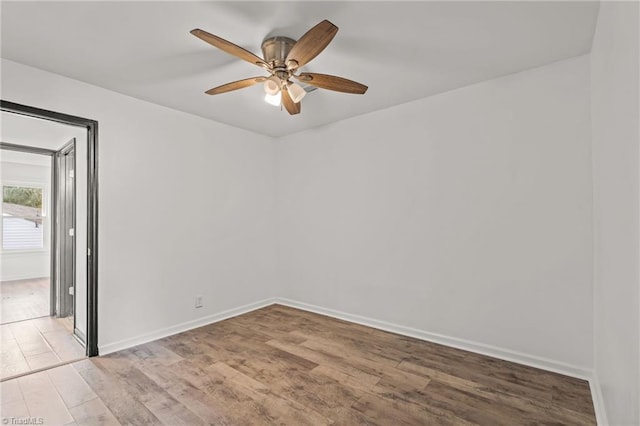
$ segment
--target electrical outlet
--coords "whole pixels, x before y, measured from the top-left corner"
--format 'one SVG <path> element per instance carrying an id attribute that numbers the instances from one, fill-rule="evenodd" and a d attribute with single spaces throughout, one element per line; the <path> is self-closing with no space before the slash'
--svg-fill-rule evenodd
<path id="1" fill-rule="evenodd" d="M 202 296 L 196 296 L 195 303 L 195 308 L 201 308 L 203 305 L 203 300 Z"/>

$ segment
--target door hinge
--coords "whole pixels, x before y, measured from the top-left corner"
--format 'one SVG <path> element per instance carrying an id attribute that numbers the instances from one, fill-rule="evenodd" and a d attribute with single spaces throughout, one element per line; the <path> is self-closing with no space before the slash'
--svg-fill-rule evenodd
<path id="1" fill-rule="evenodd" d="M 70 170 L 69 173 L 69 178 L 73 179 L 74 177 L 74 170 Z"/>
<path id="2" fill-rule="evenodd" d="M 74 236 L 75 232 L 74 228 L 70 228 L 68 232 L 69 236 L 72 237 Z"/>
<path id="3" fill-rule="evenodd" d="M 91 250 L 89 247 L 87 250 L 87 256 L 91 256 Z"/>
<path id="4" fill-rule="evenodd" d="M 72 295 L 73 297 L 74 293 L 74 287 L 69 287 L 68 292 L 69 290 L 69 295 Z"/>

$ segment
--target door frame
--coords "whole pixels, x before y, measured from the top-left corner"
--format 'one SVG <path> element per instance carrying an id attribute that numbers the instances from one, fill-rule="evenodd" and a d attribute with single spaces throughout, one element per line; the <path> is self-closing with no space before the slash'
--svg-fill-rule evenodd
<path id="1" fill-rule="evenodd" d="M 56 296 L 56 306 L 60 309 L 56 314 L 66 316 L 68 310 L 64 299 L 68 294 L 66 287 L 68 281 L 62 278 L 70 278 L 63 275 L 64 267 L 62 259 L 66 262 L 70 260 L 72 265 L 71 269 L 72 271 L 71 283 L 74 290 L 74 295 L 72 299 L 73 323 L 73 328 L 74 334 L 78 335 L 79 331 L 76 326 L 76 259 L 77 255 L 75 247 L 75 234 L 72 243 L 72 248 L 71 253 L 66 252 L 66 245 L 65 241 L 68 236 L 68 227 L 62 222 L 68 218 L 64 214 L 66 211 L 66 204 L 69 200 L 66 195 L 66 184 L 65 187 L 65 196 L 60 193 L 62 182 L 68 180 L 66 173 L 66 168 L 62 166 L 61 160 L 68 152 L 73 151 L 74 157 L 72 170 L 76 170 L 76 161 L 75 157 L 76 139 L 73 138 L 60 148 L 54 155 L 55 169 L 56 175 L 55 180 L 56 198 L 55 202 L 56 214 L 56 245 L 54 261 L 57 274 L 55 277 L 56 285 L 56 290 L 64 289 L 65 291 L 59 292 Z M 75 209 L 76 203 L 76 185 L 74 176 L 71 200 L 73 204 L 71 211 L 74 234 L 77 229 Z M 83 333 L 77 337 L 85 343 L 86 337 Z"/>
<path id="2" fill-rule="evenodd" d="M 87 271 L 87 321 L 86 352 L 87 356 L 98 356 L 98 350 L 98 121 L 11 102 L 0 99 L 0 110 L 21 115 L 48 120 L 78 127 L 84 127 L 87 131 L 87 247 L 88 251 L 86 259 Z M 13 144 L 2 144 L 6 146 Z"/>

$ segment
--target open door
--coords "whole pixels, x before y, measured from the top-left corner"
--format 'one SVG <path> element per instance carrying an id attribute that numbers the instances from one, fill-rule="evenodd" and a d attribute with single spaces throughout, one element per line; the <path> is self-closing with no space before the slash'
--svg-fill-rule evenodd
<path id="1" fill-rule="evenodd" d="M 57 175 L 55 180 L 56 184 L 56 241 L 57 247 L 55 251 L 57 276 L 55 285 L 57 296 L 56 300 L 57 310 L 57 316 L 62 318 L 74 316 L 74 330 L 75 328 L 75 260 L 75 222 L 75 139 L 73 139 L 55 154 L 56 167 L 55 168 Z"/>

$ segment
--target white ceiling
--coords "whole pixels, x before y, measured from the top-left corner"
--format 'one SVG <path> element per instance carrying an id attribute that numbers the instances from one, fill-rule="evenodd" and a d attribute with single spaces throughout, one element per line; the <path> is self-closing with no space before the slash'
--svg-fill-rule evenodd
<path id="1" fill-rule="evenodd" d="M 4 58 L 60 74 L 148 101 L 270 136 L 281 136 L 410 101 L 477 82 L 516 72 L 589 52 L 598 10 L 598 2 L 256 2 L 3 2 L 1 6 L 1 54 Z M 264 74 L 261 69 L 218 50 L 188 33 L 192 28 L 199 28 L 220 36 L 261 56 L 260 43 L 268 35 L 284 35 L 296 39 L 322 19 L 328 19 L 340 28 L 333 42 L 303 70 L 343 76 L 368 85 L 370 90 L 363 96 L 317 90 L 304 98 L 301 115 L 292 116 L 262 101 L 263 93 L 261 85 L 215 96 L 204 95 L 203 91 L 227 82 Z"/>

